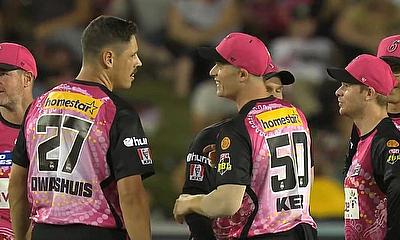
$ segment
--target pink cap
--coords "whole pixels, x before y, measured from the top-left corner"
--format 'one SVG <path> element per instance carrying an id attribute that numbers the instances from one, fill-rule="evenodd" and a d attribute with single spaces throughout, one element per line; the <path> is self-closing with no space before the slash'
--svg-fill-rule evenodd
<path id="1" fill-rule="evenodd" d="M 382 39 L 378 47 L 378 49 L 377 56 L 384 60 L 390 64 L 400 64 L 400 45 L 399 47 L 400 41 L 400 35 L 393 35 Z"/>
<path id="2" fill-rule="evenodd" d="M 0 43 L 0 69 L 8 71 L 18 69 L 22 69 L 33 74 L 34 78 L 38 77 L 37 76 L 37 71 L 36 62 L 33 56 L 29 50 L 25 47 L 21 45 L 14 43 Z"/>
<path id="3" fill-rule="evenodd" d="M 282 74 L 272 62 L 271 56 L 266 46 L 261 40 L 254 36 L 238 32 L 229 33 L 215 48 L 200 48 L 199 53 L 203 58 L 220 62 L 226 62 L 236 67 L 245 69 L 250 73 L 256 76 L 268 75 L 274 73 L 280 77 L 283 84 L 289 84 L 294 82 L 294 77 L 286 71 Z"/>
<path id="4" fill-rule="evenodd" d="M 379 58 L 375 56 L 367 54 L 363 54 L 358 56 L 354 59 L 347 65 L 345 69 L 335 68 L 328 68 L 327 70 L 329 75 L 336 80 L 343 82 L 351 83 L 356 84 L 362 84 L 375 89 L 375 91 L 383 95 L 388 96 L 391 92 L 397 82 L 388 64 Z"/>
<path id="5" fill-rule="evenodd" d="M 267 72 L 269 68 L 274 68 L 270 54 L 267 48 L 261 40 L 256 37 L 247 34 L 241 33 L 231 33 L 224 38 L 218 45 L 215 50 L 226 60 L 231 64 L 238 67 L 246 69 L 250 73 L 257 76 L 260 76 Z"/>

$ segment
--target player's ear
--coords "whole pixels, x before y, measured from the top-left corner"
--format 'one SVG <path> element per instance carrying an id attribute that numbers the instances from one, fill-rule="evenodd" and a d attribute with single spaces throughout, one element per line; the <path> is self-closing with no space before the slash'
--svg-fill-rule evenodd
<path id="1" fill-rule="evenodd" d="M 367 91 L 366 100 L 376 99 L 374 98 L 376 98 L 378 94 L 374 88 L 370 87 L 368 87 Z"/>
<path id="2" fill-rule="evenodd" d="M 241 68 L 240 67 L 239 76 L 241 80 L 242 81 L 246 80 L 249 76 L 249 72 L 245 69 Z"/>
<path id="3" fill-rule="evenodd" d="M 33 74 L 30 72 L 28 72 L 24 71 L 23 74 L 23 84 L 24 88 L 26 88 L 32 85 L 34 78 Z"/>
<path id="4" fill-rule="evenodd" d="M 113 65 L 113 61 L 114 53 L 113 51 L 109 49 L 106 49 L 102 52 L 101 57 L 102 62 L 107 68 L 111 68 Z"/>

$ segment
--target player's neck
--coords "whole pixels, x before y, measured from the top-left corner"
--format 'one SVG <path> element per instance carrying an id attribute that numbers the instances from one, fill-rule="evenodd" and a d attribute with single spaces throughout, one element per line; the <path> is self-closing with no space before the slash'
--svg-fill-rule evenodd
<path id="1" fill-rule="evenodd" d="M 360 136 L 362 136 L 370 132 L 378 125 L 381 120 L 388 116 L 385 108 L 377 106 L 368 109 L 364 109 L 364 113 L 357 117 L 354 117 L 353 120 L 360 132 Z"/>
<path id="2" fill-rule="evenodd" d="M 271 95 L 267 93 L 265 89 L 264 83 L 262 81 L 262 85 L 252 84 L 253 85 L 248 85 L 246 89 L 242 89 L 238 94 L 235 99 L 234 99 L 237 105 L 239 112 L 241 108 L 247 103 L 253 100 L 269 97 L 267 96 Z"/>
<path id="3" fill-rule="evenodd" d="M 395 114 L 400 113 L 400 103 L 396 104 L 388 103 L 388 107 L 387 112 L 390 113 Z"/>
<path id="4" fill-rule="evenodd" d="M 0 112 L 2 117 L 8 122 L 19 125 L 22 123 L 25 112 L 25 111 L 28 106 L 24 106 L 21 104 L 17 106 L 16 106 L 13 108 L 4 107 L 0 107 Z"/>
<path id="5" fill-rule="evenodd" d="M 92 82 L 98 83 L 103 85 L 108 89 L 111 91 L 113 90 L 113 85 L 105 71 L 103 71 L 100 69 L 96 69 L 95 67 L 87 65 L 83 65 L 76 79 L 83 81 Z"/>

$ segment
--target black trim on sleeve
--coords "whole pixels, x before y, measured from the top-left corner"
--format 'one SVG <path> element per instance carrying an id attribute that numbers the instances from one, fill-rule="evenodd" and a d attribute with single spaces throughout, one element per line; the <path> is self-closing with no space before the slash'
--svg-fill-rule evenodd
<path id="1" fill-rule="evenodd" d="M 113 171 L 116 180 L 133 175 L 141 175 L 142 179 L 144 179 L 154 174 L 154 168 L 152 162 L 149 162 L 145 159 L 151 158 L 150 149 L 148 144 L 143 141 L 148 139 L 145 134 L 138 114 L 122 99 L 115 95 L 110 95 L 116 107 L 116 114 L 110 130 L 110 146 L 107 155 L 107 161 Z M 131 146 L 126 146 L 123 141 L 128 138 L 132 138 L 132 143 Z M 135 142 L 134 138 L 139 140 L 139 142 Z M 139 152 L 143 154 L 141 156 Z"/>
<path id="2" fill-rule="evenodd" d="M 259 208 L 258 199 L 256 193 L 250 188 L 252 187 L 247 186 L 246 188 L 246 192 L 252 200 L 254 204 L 255 207 L 253 211 L 248 218 L 246 223 L 242 230 L 240 237 L 240 239 L 244 239 L 242 240 L 248 239 L 248 234 L 250 229 L 252 225 Z"/>
<path id="3" fill-rule="evenodd" d="M 12 156 L 12 160 L 13 164 L 16 164 L 22 167 L 27 168 L 29 167 L 29 159 L 28 154 L 26 149 L 25 128 L 25 124 L 26 118 L 31 106 L 32 106 L 32 102 L 26 110 L 24 116 L 20 129 L 16 143 L 13 150 Z"/>

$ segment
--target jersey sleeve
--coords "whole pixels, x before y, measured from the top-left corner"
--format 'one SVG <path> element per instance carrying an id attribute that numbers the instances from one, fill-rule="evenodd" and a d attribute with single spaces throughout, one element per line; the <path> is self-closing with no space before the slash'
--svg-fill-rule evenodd
<path id="1" fill-rule="evenodd" d="M 222 129 L 217 138 L 216 150 L 217 160 L 216 186 L 227 184 L 247 185 L 251 185 L 251 173 L 252 163 L 251 156 L 252 154 L 249 140 L 245 137 L 247 133 L 246 129 L 240 127 L 236 127 L 232 124 L 229 124 Z"/>
<path id="2" fill-rule="evenodd" d="M 116 180 L 133 175 L 141 175 L 143 179 L 148 177 L 154 174 L 153 160 L 152 159 L 147 137 L 146 137 L 139 117 L 137 113 L 131 110 L 125 109 L 117 111 L 116 115 L 110 131 L 110 149 L 108 153 L 108 163 L 110 164 Z"/>
<path id="3" fill-rule="evenodd" d="M 182 193 L 195 195 L 196 194 L 208 194 L 214 189 L 215 183 L 215 171 L 209 164 L 209 160 L 208 155 L 204 154 L 203 151 L 204 147 L 216 143 L 218 131 L 221 129 L 218 125 L 213 127 L 209 127 L 198 133 L 189 147 L 185 163 L 186 167 L 185 178 L 185 182 L 183 188 Z M 210 240 L 215 239 L 212 227 L 212 220 L 199 214 L 192 213 L 185 216 L 185 220 L 191 232 L 191 239 L 200 240 Z"/>
<path id="4" fill-rule="evenodd" d="M 29 164 L 28 153 L 27 155 L 26 145 L 26 141 L 24 131 L 24 126 L 22 126 L 19 132 L 19 134 L 15 145 L 13 150 L 12 159 L 13 164 L 16 164 L 22 167 L 27 168 L 28 168 Z"/>
<path id="5" fill-rule="evenodd" d="M 29 160 L 27 151 L 26 147 L 25 128 L 25 124 L 27 116 L 32 105 L 33 104 L 30 104 L 25 112 L 24 117 L 18 136 L 16 143 L 13 150 L 12 156 L 12 160 L 13 164 L 16 164 L 22 167 L 27 168 L 29 167 Z"/>
<path id="6" fill-rule="evenodd" d="M 373 145 L 371 155 L 372 153 L 372 160 L 375 178 L 379 186 L 384 193 L 386 193 L 387 199 L 387 229 L 386 239 L 396 239 L 400 234 L 400 221 L 398 221 L 398 216 L 400 216 L 400 145 L 400 138 L 382 138 Z"/>
<path id="7" fill-rule="evenodd" d="M 215 144 L 217 137 L 217 133 L 214 133 L 214 131 L 201 131 L 195 138 L 191 144 L 188 150 L 185 161 L 185 181 L 182 193 L 187 194 L 207 194 L 213 190 L 213 186 L 215 183 L 215 174 L 213 173 L 214 169 L 209 165 L 209 158 L 203 152 L 204 147 L 210 144 Z"/>

